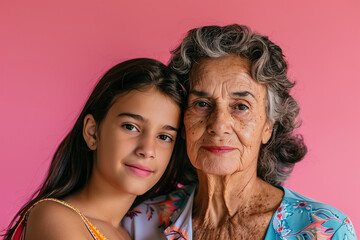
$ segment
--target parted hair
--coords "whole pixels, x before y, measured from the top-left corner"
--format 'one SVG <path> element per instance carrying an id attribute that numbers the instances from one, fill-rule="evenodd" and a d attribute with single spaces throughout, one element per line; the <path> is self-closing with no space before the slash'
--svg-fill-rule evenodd
<path id="1" fill-rule="evenodd" d="M 183 111 L 185 104 L 186 91 L 179 81 L 175 73 L 166 66 L 160 62 L 152 59 L 144 58 L 139 58 L 126 61 L 116 65 L 106 72 L 95 87 L 74 125 L 72 129 L 62 141 L 53 156 L 47 176 L 37 192 L 33 196 L 18 212 L 9 226 L 4 235 L 5 239 L 10 239 L 19 223 L 19 220 L 25 215 L 27 211 L 34 203 L 43 198 L 54 198 L 61 199 L 82 189 L 88 182 L 92 173 L 94 159 L 93 156 L 93 151 L 89 149 L 83 137 L 83 125 L 84 119 L 87 114 L 92 114 L 97 124 L 101 123 L 105 117 L 108 111 L 120 94 L 134 90 L 145 90 L 148 88 L 154 87 L 179 105 Z M 174 156 L 182 157 L 180 156 L 185 153 L 185 142 L 178 133 L 173 153 L 168 166 L 158 183 L 146 193 L 136 198 L 132 208 L 144 200 L 154 196 L 170 192 L 177 188 L 178 184 L 188 184 L 193 180 L 191 169 L 187 172 L 184 168 L 191 167 L 190 163 L 175 161 Z"/>
<path id="2" fill-rule="evenodd" d="M 202 58 L 219 58 L 231 54 L 235 54 L 239 56 L 247 58 L 251 61 L 251 74 L 253 79 L 259 83 L 264 84 L 267 89 L 267 95 L 266 110 L 267 118 L 273 122 L 273 132 L 271 138 L 268 143 L 262 145 L 260 149 L 258 161 L 257 174 L 260 178 L 271 184 L 281 185 L 292 171 L 295 163 L 300 161 L 306 155 L 307 149 L 301 135 L 294 134 L 294 129 L 300 126 L 300 122 L 297 119 L 299 108 L 298 104 L 294 98 L 290 95 L 290 91 L 296 83 L 290 81 L 287 75 L 287 65 L 281 48 L 268 39 L 268 37 L 252 32 L 248 26 L 234 24 L 225 26 L 205 26 L 190 30 L 179 46 L 173 50 L 171 60 L 169 66 L 176 71 L 188 91 L 192 83 L 189 77 L 192 66 Z"/>

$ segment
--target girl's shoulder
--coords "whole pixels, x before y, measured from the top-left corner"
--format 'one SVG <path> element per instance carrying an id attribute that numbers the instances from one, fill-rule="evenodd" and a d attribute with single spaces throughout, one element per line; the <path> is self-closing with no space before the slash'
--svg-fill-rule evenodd
<path id="1" fill-rule="evenodd" d="M 91 235 L 90 235 L 86 224 L 84 224 L 84 216 L 76 209 L 65 202 L 56 199 L 49 198 L 43 199 L 37 202 L 30 208 L 21 224 L 23 225 L 23 229 L 18 230 L 22 232 L 23 238 L 25 235 L 27 240 L 36 239 L 92 239 Z"/>

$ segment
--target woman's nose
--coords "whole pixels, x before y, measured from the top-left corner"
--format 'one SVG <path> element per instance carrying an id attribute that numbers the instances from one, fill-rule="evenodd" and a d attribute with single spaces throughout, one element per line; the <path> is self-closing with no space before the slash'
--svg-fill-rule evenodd
<path id="1" fill-rule="evenodd" d="M 136 149 L 136 155 L 142 158 L 154 158 L 156 157 L 155 150 L 155 140 L 149 136 L 142 136 Z"/>
<path id="2" fill-rule="evenodd" d="M 225 134 L 229 134 L 231 130 L 232 117 L 227 108 L 223 107 L 222 108 L 218 107 L 214 109 L 214 111 L 209 115 L 207 130 L 209 134 L 214 135 L 218 135 L 220 136 Z"/>

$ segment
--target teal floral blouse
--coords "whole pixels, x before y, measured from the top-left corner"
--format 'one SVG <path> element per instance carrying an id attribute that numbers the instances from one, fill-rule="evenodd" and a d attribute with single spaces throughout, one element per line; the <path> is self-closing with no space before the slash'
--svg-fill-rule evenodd
<path id="1" fill-rule="evenodd" d="M 284 191 L 284 197 L 279 207 L 274 214 L 266 234 L 265 240 L 276 240 L 280 239 L 295 240 L 332 239 L 350 240 L 357 239 L 353 226 L 349 218 L 338 210 L 331 206 L 311 199 L 301 195 L 281 186 L 276 186 Z M 139 240 L 161 239 L 178 240 L 188 240 L 192 239 L 192 207 L 196 185 L 192 185 L 183 187 L 171 194 L 157 197 L 144 202 L 127 213 L 123 220 L 122 225 L 129 233 L 132 239 Z"/>

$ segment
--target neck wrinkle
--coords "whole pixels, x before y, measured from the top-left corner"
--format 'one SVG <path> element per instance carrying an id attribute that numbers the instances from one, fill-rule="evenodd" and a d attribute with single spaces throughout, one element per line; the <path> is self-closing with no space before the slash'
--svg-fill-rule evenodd
<path id="1" fill-rule="evenodd" d="M 234 174 L 225 176 L 212 175 L 206 174 L 198 170 L 199 183 L 194 201 L 194 208 L 193 215 L 195 219 L 197 218 L 202 225 L 206 225 L 216 227 L 223 224 L 226 220 L 238 213 L 246 214 L 246 208 L 251 198 L 257 179 L 256 174 L 250 174 L 238 172 Z"/>

